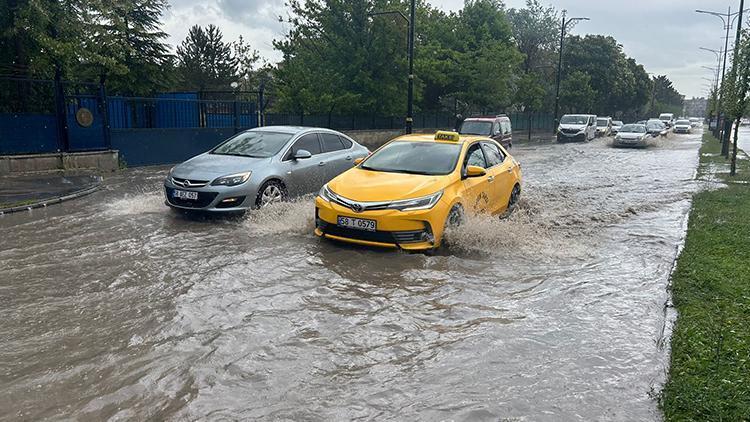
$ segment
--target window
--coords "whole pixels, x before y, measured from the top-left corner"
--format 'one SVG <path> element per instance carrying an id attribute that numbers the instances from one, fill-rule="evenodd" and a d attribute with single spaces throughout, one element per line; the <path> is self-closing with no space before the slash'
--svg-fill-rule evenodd
<path id="1" fill-rule="evenodd" d="M 323 146 L 323 152 L 331 152 L 343 149 L 344 147 L 338 135 L 329 133 L 321 133 L 320 136 Z"/>
<path id="2" fill-rule="evenodd" d="M 502 134 L 505 135 L 512 133 L 510 132 L 512 131 L 510 122 L 506 121 L 502 121 L 501 124 Z"/>
<path id="3" fill-rule="evenodd" d="M 501 132 L 500 123 L 498 122 L 494 122 L 493 125 L 491 135 L 493 135 L 497 134 Z"/>
<path id="4" fill-rule="evenodd" d="M 505 160 L 505 156 L 500 150 L 494 143 L 487 142 L 483 142 L 482 145 L 483 146 L 488 166 L 491 167 L 500 164 Z"/>
<path id="5" fill-rule="evenodd" d="M 316 133 L 310 133 L 303 136 L 296 141 L 283 160 L 288 160 L 292 158 L 297 151 L 302 149 L 309 151 L 313 155 L 320 154 L 321 152 L 320 144 Z"/>
<path id="6" fill-rule="evenodd" d="M 478 166 L 484 168 L 488 168 L 486 160 L 479 143 L 469 146 L 469 150 L 467 152 L 466 166 Z"/>
<path id="7" fill-rule="evenodd" d="M 492 122 L 488 121 L 466 120 L 461 124 L 459 131 L 460 134 L 473 135 L 478 135 L 487 136 L 491 135 Z"/>
<path id="8" fill-rule="evenodd" d="M 259 130 L 254 130 L 243 132 L 224 142 L 212 150 L 210 154 L 223 155 L 230 155 L 263 158 L 267 158 L 276 155 L 285 145 L 291 137 L 291 135 L 283 133 L 268 132 Z"/>
<path id="9" fill-rule="evenodd" d="M 351 148 L 353 144 L 352 141 L 345 137 L 341 136 L 339 136 L 340 139 L 344 146 L 344 149 L 347 149 Z"/>
<path id="10" fill-rule="evenodd" d="M 366 170 L 411 174 L 432 175 L 444 175 L 449 174 L 455 169 L 462 147 L 456 143 L 442 143 L 431 141 L 426 142 L 410 141 L 395 141 L 388 144 L 371 155 L 359 168 Z"/>

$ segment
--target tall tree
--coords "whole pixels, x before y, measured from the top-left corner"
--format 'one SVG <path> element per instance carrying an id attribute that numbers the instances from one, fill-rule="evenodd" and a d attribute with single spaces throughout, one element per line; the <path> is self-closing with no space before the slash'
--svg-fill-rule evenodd
<path id="1" fill-rule="evenodd" d="M 527 0 L 525 8 L 508 10 L 508 16 L 512 29 L 514 41 L 520 52 L 524 54 L 523 69 L 527 73 L 541 66 L 549 65 L 553 63 L 559 40 L 559 32 L 560 18 L 555 8 L 550 6 L 546 7 L 542 6 L 538 0 Z"/>
<path id="2" fill-rule="evenodd" d="M 100 2 L 95 17 L 95 31 L 90 47 L 96 49 L 100 56 L 108 58 L 100 66 L 88 69 L 89 74 L 99 71 L 107 74 L 109 90 L 120 94 L 143 95 L 166 89 L 172 85 L 171 74 L 172 60 L 168 47 L 164 42 L 168 35 L 160 29 L 162 12 L 168 7 L 166 0 L 127 0 L 129 1 Z"/>
<path id="3" fill-rule="evenodd" d="M 223 42 L 223 36 L 219 28 L 211 24 L 205 30 L 198 25 L 191 27 L 187 36 L 177 48 L 178 71 L 181 87 L 185 89 L 198 90 L 228 90 L 231 83 L 237 81 L 238 61 L 232 53 L 232 44 Z"/>

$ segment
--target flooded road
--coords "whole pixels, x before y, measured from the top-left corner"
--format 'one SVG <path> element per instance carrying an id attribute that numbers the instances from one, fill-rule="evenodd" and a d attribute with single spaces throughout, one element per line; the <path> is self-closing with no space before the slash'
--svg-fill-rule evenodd
<path id="1" fill-rule="evenodd" d="M 449 237 L 449 247 L 434 256 L 355 248 L 319 240 L 312 235 L 313 209 L 309 200 L 285 205 L 237 219 L 195 220 L 171 212 L 162 204 L 161 183 L 165 169 L 131 169 L 105 180 L 105 189 L 82 199 L 39 210 L 0 217 L 0 340 L 0 419 L 179 420 L 499 420 L 660 420 L 655 394 L 661 389 L 667 363 L 669 319 L 666 309 L 668 276 L 682 238 L 698 157 L 699 135 L 672 136 L 645 149 L 614 149 L 604 139 L 585 144 L 531 144 L 514 146 L 513 155 L 524 165 L 524 199 L 516 213 L 508 219 L 476 218 Z"/>

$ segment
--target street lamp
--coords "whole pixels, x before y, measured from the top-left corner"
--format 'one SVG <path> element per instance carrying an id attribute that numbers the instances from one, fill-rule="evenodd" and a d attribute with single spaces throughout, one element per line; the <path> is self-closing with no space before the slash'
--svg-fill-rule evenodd
<path id="1" fill-rule="evenodd" d="M 408 65 L 409 69 L 408 78 L 407 107 L 407 112 L 405 132 L 410 135 L 413 130 L 413 100 L 414 78 L 414 43 L 415 23 L 416 19 L 415 15 L 416 5 L 415 6 L 416 0 L 410 0 L 410 16 L 408 17 L 404 15 L 401 11 L 388 11 L 368 13 L 369 16 L 373 16 L 394 14 L 403 18 L 408 23 Z"/>
<path id="2" fill-rule="evenodd" d="M 728 47 L 728 42 L 731 30 L 737 18 L 742 15 L 744 3 L 742 1 L 739 12 L 731 13 L 731 6 L 729 6 L 726 14 L 719 12 L 700 10 L 695 10 L 696 13 L 705 14 L 718 17 L 722 20 L 726 32 L 725 43 L 723 54 L 723 62 L 721 72 L 721 86 L 724 85 L 726 65 Z M 722 155 L 728 155 L 728 145 L 727 140 L 724 134 L 721 135 L 722 151 Z M 723 95 L 720 91 L 718 94 L 717 111 L 717 119 L 720 120 L 721 112 L 721 104 L 723 99 Z M 717 121 L 717 131 L 720 129 Z"/>
<path id="3" fill-rule="evenodd" d="M 553 131 L 557 130 L 559 119 L 558 120 L 559 108 L 559 95 L 561 79 L 561 71 L 564 39 L 567 26 L 573 22 L 577 21 L 590 20 L 588 17 L 574 18 L 570 18 L 566 20 L 566 16 L 567 10 L 562 10 L 562 17 L 559 52 L 559 57 L 557 69 L 556 88 L 554 120 L 554 126 Z"/>

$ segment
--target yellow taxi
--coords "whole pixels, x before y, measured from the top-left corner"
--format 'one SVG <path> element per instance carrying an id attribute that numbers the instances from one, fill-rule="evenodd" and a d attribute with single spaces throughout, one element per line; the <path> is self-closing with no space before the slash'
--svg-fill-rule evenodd
<path id="1" fill-rule="evenodd" d="M 442 131 L 432 135 L 417 134 L 402 136 L 392 140 L 364 159 L 356 160 L 354 167 L 341 174 L 322 187 L 315 201 L 316 235 L 334 240 L 372 246 L 399 248 L 406 250 L 425 250 L 439 248 L 445 229 L 450 225 L 457 225 L 462 222 L 466 213 L 485 213 L 500 214 L 512 207 L 519 200 L 521 191 L 521 166 L 497 141 L 481 136 L 467 136 Z"/>

